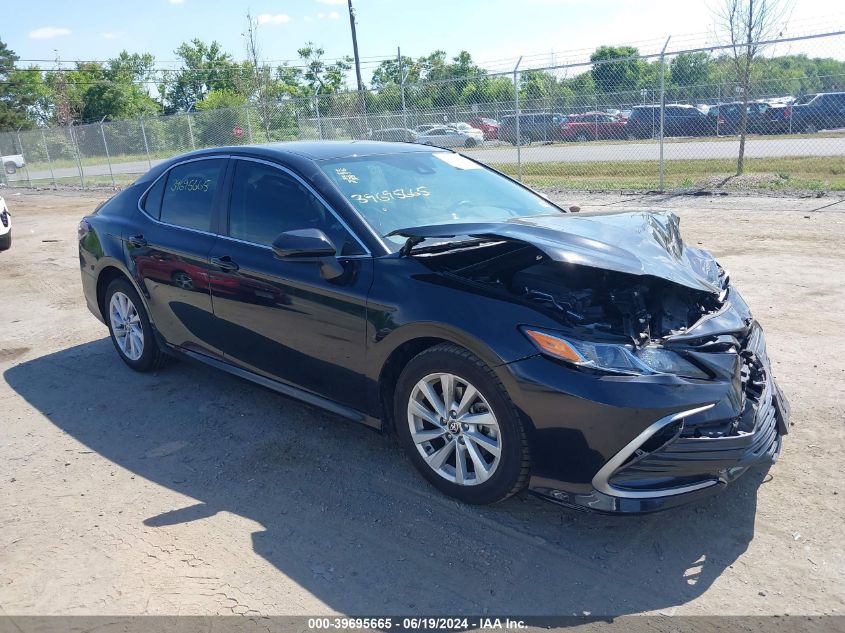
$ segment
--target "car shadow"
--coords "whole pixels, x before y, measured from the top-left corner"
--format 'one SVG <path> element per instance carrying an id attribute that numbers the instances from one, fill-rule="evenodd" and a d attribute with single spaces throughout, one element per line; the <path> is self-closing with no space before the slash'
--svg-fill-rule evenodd
<path id="1" fill-rule="evenodd" d="M 428 613 L 496 613 L 526 615 L 609 615 L 670 610 L 701 595 L 746 549 L 754 534 L 756 496 L 766 470 L 752 471 L 720 495 L 694 505 L 655 515 L 620 517 L 579 513 L 522 494 L 491 507 L 470 507 L 445 498 L 418 476 L 393 439 L 209 368 L 182 362 L 154 374 L 136 374 L 122 364 L 106 338 L 18 364 L 3 373 L 8 384 L 53 424 L 107 459 L 138 475 L 197 501 L 144 519 L 145 527 L 156 529 L 205 519 L 225 510 L 257 522 L 264 528 L 247 535 L 255 552 L 331 608 L 348 614 Z"/>

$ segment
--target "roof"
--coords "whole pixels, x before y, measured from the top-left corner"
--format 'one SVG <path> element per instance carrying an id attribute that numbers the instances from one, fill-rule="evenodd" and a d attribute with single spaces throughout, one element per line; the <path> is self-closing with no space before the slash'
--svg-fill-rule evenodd
<path id="1" fill-rule="evenodd" d="M 443 151 L 439 149 L 412 143 L 374 141 L 369 140 L 362 140 L 358 141 L 298 141 L 263 145 L 255 147 L 276 154 L 296 154 L 314 160 L 321 160 L 372 155 Z"/>
<path id="2" fill-rule="evenodd" d="M 412 153 L 426 153 L 449 150 L 412 143 L 364 140 L 356 141 L 300 141 L 253 145 L 243 145 L 211 148 L 189 152 L 175 157 L 170 162 L 187 158 L 212 154 L 223 154 L 227 153 L 275 158 L 295 156 L 317 161 L 332 159 L 373 155 Z"/>

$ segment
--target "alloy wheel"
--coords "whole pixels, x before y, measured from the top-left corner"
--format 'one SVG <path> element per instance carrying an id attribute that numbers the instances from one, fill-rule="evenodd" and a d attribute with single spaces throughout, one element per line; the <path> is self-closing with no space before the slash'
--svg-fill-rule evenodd
<path id="1" fill-rule="evenodd" d="M 130 360 L 137 361 L 144 353 L 144 336 L 143 329 L 139 314 L 131 299 L 125 293 L 117 291 L 111 296 L 109 307 L 109 315 L 111 328 L 118 346 L 123 354 Z"/>
<path id="2" fill-rule="evenodd" d="M 407 409 L 407 417 L 413 442 L 428 466 L 441 477 L 453 483 L 464 486 L 479 485 L 490 479 L 499 465 L 502 453 L 502 441 L 496 417 L 484 396 L 466 380 L 451 373 L 436 373 L 425 376 L 413 387 Z"/>

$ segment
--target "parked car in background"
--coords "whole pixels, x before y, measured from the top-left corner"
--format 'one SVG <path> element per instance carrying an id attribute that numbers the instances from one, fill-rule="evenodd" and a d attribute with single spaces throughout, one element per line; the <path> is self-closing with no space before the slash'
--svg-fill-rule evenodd
<path id="1" fill-rule="evenodd" d="M 15 174 L 18 169 L 22 169 L 26 164 L 23 155 L 19 154 L 3 156 L 0 159 L 7 174 Z"/>
<path id="2" fill-rule="evenodd" d="M 482 131 L 485 140 L 494 140 L 498 139 L 499 123 L 494 119 L 483 117 L 473 117 L 468 122 L 469 125 Z"/>
<path id="3" fill-rule="evenodd" d="M 417 141 L 418 134 L 414 130 L 402 128 L 386 128 L 384 129 L 376 130 L 372 133 L 371 138 L 378 141 L 397 142 L 408 142 L 412 143 Z"/>
<path id="4" fill-rule="evenodd" d="M 469 131 L 458 130 L 452 127 L 436 127 L 424 133 L 418 135 L 416 143 L 444 148 L 466 147 L 468 148 L 480 145 L 483 141 L 483 135 L 481 131 L 474 128 Z"/>
<path id="5" fill-rule="evenodd" d="M 12 236 L 11 229 L 11 215 L 8 210 L 7 206 L 3 197 L 0 197 L 0 251 L 8 250 L 11 245 Z"/>
<path id="6" fill-rule="evenodd" d="M 664 136 L 702 136 L 715 134 L 715 119 L 710 118 L 700 110 L 693 106 L 680 104 L 666 104 L 664 118 Z M 660 135 L 660 106 L 656 105 L 634 106 L 626 125 L 626 136 L 631 139 L 652 138 Z"/>
<path id="7" fill-rule="evenodd" d="M 626 124 L 625 120 L 604 112 L 588 112 L 581 114 L 570 115 L 566 121 L 561 124 L 561 136 L 563 140 L 583 142 L 593 140 L 615 139 L 624 138 Z"/>
<path id="8" fill-rule="evenodd" d="M 463 122 L 458 122 L 452 123 L 445 124 L 445 126 L 463 132 L 468 133 L 474 136 L 476 131 L 477 132 L 481 131 L 467 123 Z M 482 141 L 483 139 L 483 131 L 482 133 Z"/>
<path id="9" fill-rule="evenodd" d="M 822 129 L 832 129 L 845 127 L 845 92 L 838 92 L 834 93 L 825 93 L 811 94 L 801 97 L 789 106 L 785 106 L 785 114 L 788 130 L 798 133 L 814 133 Z"/>
<path id="10" fill-rule="evenodd" d="M 414 127 L 414 130 L 418 135 L 429 131 L 437 127 L 441 127 L 441 124 L 422 124 Z"/>
<path id="11" fill-rule="evenodd" d="M 743 102 L 730 102 L 728 103 L 721 103 L 710 107 L 707 114 L 715 128 L 716 133 L 720 135 L 730 135 L 739 133 L 741 125 Z M 771 105 L 764 101 L 748 102 L 746 132 L 754 134 L 764 134 L 772 131 L 772 122 L 770 115 Z"/>
<path id="12" fill-rule="evenodd" d="M 521 139 L 517 139 L 517 115 L 508 115 L 501 118 L 498 134 L 498 139 L 514 144 L 520 143 L 525 144 L 533 142 L 549 142 L 562 140 L 561 131 L 561 123 L 565 121 L 566 117 L 559 113 L 522 113 L 519 117 L 519 132 Z"/>

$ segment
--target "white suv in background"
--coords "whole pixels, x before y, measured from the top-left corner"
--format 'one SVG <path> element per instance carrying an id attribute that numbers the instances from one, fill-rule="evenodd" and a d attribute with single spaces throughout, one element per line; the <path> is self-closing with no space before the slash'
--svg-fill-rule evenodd
<path id="1" fill-rule="evenodd" d="M 2 196 L 0 196 L 0 252 L 9 249 L 11 245 L 11 215 Z"/>

